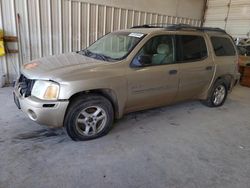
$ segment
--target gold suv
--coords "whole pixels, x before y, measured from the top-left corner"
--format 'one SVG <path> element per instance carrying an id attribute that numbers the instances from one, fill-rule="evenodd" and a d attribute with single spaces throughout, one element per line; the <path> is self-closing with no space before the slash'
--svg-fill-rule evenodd
<path id="1" fill-rule="evenodd" d="M 239 77 L 237 69 L 237 51 L 232 39 L 225 31 L 217 28 L 194 27 L 186 25 L 145 25 L 134 27 L 130 29 L 109 33 L 98 40 L 87 48 L 81 51 L 47 57 L 35 60 L 23 66 L 20 76 L 15 84 L 14 95 L 14 100 L 18 107 L 35 122 L 53 127 L 64 127 L 70 137 L 74 140 L 88 140 L 106 135 L 112 127 L 114 119 L 118 119 L 127 113 L 171 104 L 182 101 L 193 99 L 201 100 L 206 105 L 210 107 L 217 107 L 223 105 L 228 94 L 237 82 Z"/>

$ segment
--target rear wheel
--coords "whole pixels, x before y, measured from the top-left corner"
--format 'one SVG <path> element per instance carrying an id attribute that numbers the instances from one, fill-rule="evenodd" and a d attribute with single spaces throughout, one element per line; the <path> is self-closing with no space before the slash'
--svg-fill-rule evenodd
<path id="1" fill-rule="evenodd" d="M 102 96 L 96 95 L 88 95 L 81 98 L 76 99 L 70 106 L 66 115 L 64 125 L 66 129 L 68 135 L 74 140 L 79 140 L 81 141 L 94 139 L 106 135 L 112 127 L 114 116 L 112 105 L 109 100 Z"/>
<path id="2" fill-rule="evenodd" d="M 222 80 L 218 80 L 214 85 L 207 99 L 208 100 L 202 101 L 206 106 L 213 107 L 218 107 L 223 105 L 227 97 L 228 91 L 227 87 L 224 81 Z"/>

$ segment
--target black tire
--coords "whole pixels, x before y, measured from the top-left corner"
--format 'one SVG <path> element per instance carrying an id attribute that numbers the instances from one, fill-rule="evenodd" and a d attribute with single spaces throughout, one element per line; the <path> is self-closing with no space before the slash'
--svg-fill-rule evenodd
<path id="1" fill-rule="evenodd" d="M 226 82 L 223 80 L 219 80 L 217 81 L 216 81 L 211 90 L 209 94 L 207 99 L 202 101 L 203 104 L 209 107 L 219 107 L 223 105 L 226 99 L 228 94 L 228 90 Z M 223 87 L 225 90 L 225 94 L 222 100 L 217 105 L 214 100 L 215 100 L 215 93 L 217 88 L 220 88 L 218 87 Z"/>
<path id="2" fill-rule="evenodd" d="M 111 129 L 113 124 L 114 118 L 114 113 L 112 105 L 110 101 L 106 98 L 100 95 L 92 94 L 88 94 L 90 95 L 85 95 L 77 98 L 72 101 L 67 111 L 64 122 L 64 126 L 68 135 L 72 140 L 77 141 L 84 141 L 93 139 L 101 137 L 107 134 Z M 100 111 L 105 114 L 105 123 L 102 123 L 102 127 L 103 127 L 100 131 L 95 134 L 91 135 L 85 135 L 86 127 L 87 127 L 86 123 L 82 123 L 82 128 L 78 128 L 80 127 L 79 123 L 76 123 L 81 115 L 83 111 L 83 110 L 92 108 L 94 107 L 92 106 L 100 108 L 104 111 Z M 85 129 L 85 131 L 82 130 L 83 126 Z M 84 122 L 86 118 L 87 117 L 84 117 Z M 94 130 L 91 131 L 94 132 Z M 92 128 L 88 129 L 89 130 Z M 96 127 L 95 130 L 97 129 Z"/>

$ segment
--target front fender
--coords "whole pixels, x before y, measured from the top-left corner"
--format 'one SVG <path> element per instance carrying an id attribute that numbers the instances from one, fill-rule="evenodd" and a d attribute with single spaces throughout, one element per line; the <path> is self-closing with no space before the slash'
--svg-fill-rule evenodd
<path id="1" fill-rule="evenodd" d="M 120 76 L 118 77 L 111 77 L 103 79 L 96 79 L 82 80 L 69 82 L 65 82 L 60 84 L 60 91 L 59 100 L 68 100 L 73 96 L 79 93 L 85 93 L 95 91 L 101 91 L 116 100 L 118 113 L 117 117 L 120 118 L 123 114 L 123 112 L 127 98 L 127 82 L 124 76 Z"/>

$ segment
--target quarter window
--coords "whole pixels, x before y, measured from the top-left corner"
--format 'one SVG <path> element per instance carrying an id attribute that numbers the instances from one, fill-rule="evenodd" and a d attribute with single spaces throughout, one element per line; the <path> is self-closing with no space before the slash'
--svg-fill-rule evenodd
<path id="1" fill-rule="evenodd" d="M 211 37 L 211 40 L 216 56 L 234 56 L 235 54 L 235 50 L 233 45 L 230 39 L 225 37 Z"/>
<path id="2" fill-rule="evenodd" d="M 207 50 L 205 41 L 203 37 L 201 36 L 183 35 L 176 35 L 176 42 L 177 58 L 177 62 L 184 62 L 195 61 L 203 59 L 206 57 L 207 57 Z"/>

